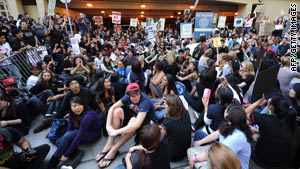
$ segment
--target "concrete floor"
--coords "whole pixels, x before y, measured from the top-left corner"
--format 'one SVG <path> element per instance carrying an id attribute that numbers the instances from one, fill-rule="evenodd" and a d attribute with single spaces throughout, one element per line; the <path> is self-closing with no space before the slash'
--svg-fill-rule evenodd
<path id="1" fill-rule="evenodd" d="M 100 152 L 106 143 L 107 137 L 101 137 L 99 140 L 94 143 L 90 145 L 86 145 L 80 146 L 80 149 L 84 150 L 84 154 L 85 153 L 80 165 L 76 168 L 79 169 L 98 169 L 96 161 L 94 159 L 98 152 Z M 50 151 L 48 155 L 45 160 L 44 165 L 45 165 L 55 151 L 56 150 L 56 146 L 51 143 L 46 137 L 48 130 L 45 130 L 41 132 L 34 134 L 33 133 L 33 129 L 43 120 L 43 116 L 41 115 L 40 115 L 32 122 L 31 127 L 29 134 L 29 135 L 25 136 L 31 143 L 33 148 L 34 147 L 43 144 L 49 144 L 51 147 Z M 112 163 L 108 168 L 111 169 L 115 168 L 118 165 L 122 163 L 122 159 L 126 154 L 130 147 L 134 145 L 134 140 L 132 139 L 120 148 L 120 153 L 118 156 Z M 184 159 L 178 162 L 172 162 L 171 164 L 171 168 L 178 169 L 186 167 L 188 164 L 187 158 Z M 193 111 L 190 107 L 188 112 L 192 113 Z"/>

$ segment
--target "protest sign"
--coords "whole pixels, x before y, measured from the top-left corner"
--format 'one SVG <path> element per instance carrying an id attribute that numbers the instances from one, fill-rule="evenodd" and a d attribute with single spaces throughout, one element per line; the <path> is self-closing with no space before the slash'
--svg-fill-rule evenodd
<path id="1" fill-rule="evenodd" d="M 119 24 L 121 24 L 121 12 L 112 11 L 112 23 Z"/>
<path id="2" fill-rule="evenodd" d="M 188 23 L 180 23 L 180 34 L 181 38 L 192 38 L 193 34 L 192 29 L 192 23 L 190 22 L 186 22 Z"/>
<path id="3" fill-rule="evenodd" d="M 251 99 L 251 103 L 252 103 L 260 99 L 264 93 L 264 96 L 268 98 L 271 93 L 275 91 L 275 90 L 274 86 L 276 85 L 278 70 L 279 72 L 280 65 L 277 65 L 267 69 L 260 72 L 259 71 L 255 80 Z"/>
<path id="4" fill-rule="evenodd" d="M 243 16 L 235 16 L 234 19 L 234 27 L 243 27 Z"/>
<path id="5" fill-rule="evenodd" d="M 93 19 L 96 25 L 100 25 L 103 24 L 103 20 L 102 16 L 93 16 Z"/>
<path id="6" fill-rule="evenodd" d="M 226 20 L 226 16 L 219 16 L 218 24 L 217 27 L 220 28 L 225 28 Z"/>
<path id="7" fill-rule="evenodd" d="M 130 26 L 135 27 L 137 26 L 137 18 L 130 18 Z"/>

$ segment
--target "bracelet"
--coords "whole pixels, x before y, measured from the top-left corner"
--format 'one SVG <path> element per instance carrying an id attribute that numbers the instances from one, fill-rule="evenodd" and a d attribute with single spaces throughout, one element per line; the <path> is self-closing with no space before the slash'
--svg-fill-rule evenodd
<path id="1" fill-rule="evenodd" d="M 196 159 L 197 154 L 194 154 L 193 159 L 194 162 L 197 162 L 197 157 Z"/>

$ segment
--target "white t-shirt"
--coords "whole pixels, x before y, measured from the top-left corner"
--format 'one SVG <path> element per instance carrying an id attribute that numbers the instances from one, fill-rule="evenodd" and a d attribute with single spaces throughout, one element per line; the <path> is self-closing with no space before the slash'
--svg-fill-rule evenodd
<path id="1" fill-rule="evenodd" d="M 1 45 L 0 46 L 0 51 L 7 49 L 8 50 L 6 54 L 4 55 L 4 59 L 10 56 L 11 54 L 12 49 L 11 48 L 9 44 L 10 43 L 5 42 L 7 43 L 5 43 Z M 6 60 L 1 64 L 0 65 L 2 66 L 9 65 L 12 63 L 8 60 Z"/>
<path id="2" fill-rule="evenodd" d="M 251 153 L 251 146 L 247 139 L 246 135 L 241 131 L 235 128 L 231 135 L 228 135 L 225 139 L 224 136 L 220 135 L 219 140 L 219 142 L 224 144 L 233 150 L 237 156 L 241 164 L 242 169 L 249 169 L 249 164 Z"/>
<path id="3" fill-rule="evenodd" d="M 28 78 L 27 83 L 27 90 L 29 90 L 34 86 L 35 86 L 38 80 L 39 80 L 39 76 L 32 75 Z"/>

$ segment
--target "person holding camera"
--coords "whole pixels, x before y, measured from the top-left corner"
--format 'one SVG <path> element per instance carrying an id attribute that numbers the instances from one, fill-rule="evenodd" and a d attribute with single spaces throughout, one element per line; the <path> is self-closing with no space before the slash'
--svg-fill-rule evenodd
<path id="1" fill-rule="evenodd" d="M 1 128 L 0 131 L 0 168 L 3 169 L 13 168 L 14 169 L 40 169 L 43 161 L 47 155 L 50 149 L 50 147 L 48 144 L 44 144 L 34 148 L 32 148 L 30 142 L 23 137 L 21 133 L 17 130 L 13 128 Z M 14 144 L 22 149 L 22 152 L 15 152 L 14 149 Z"/>

